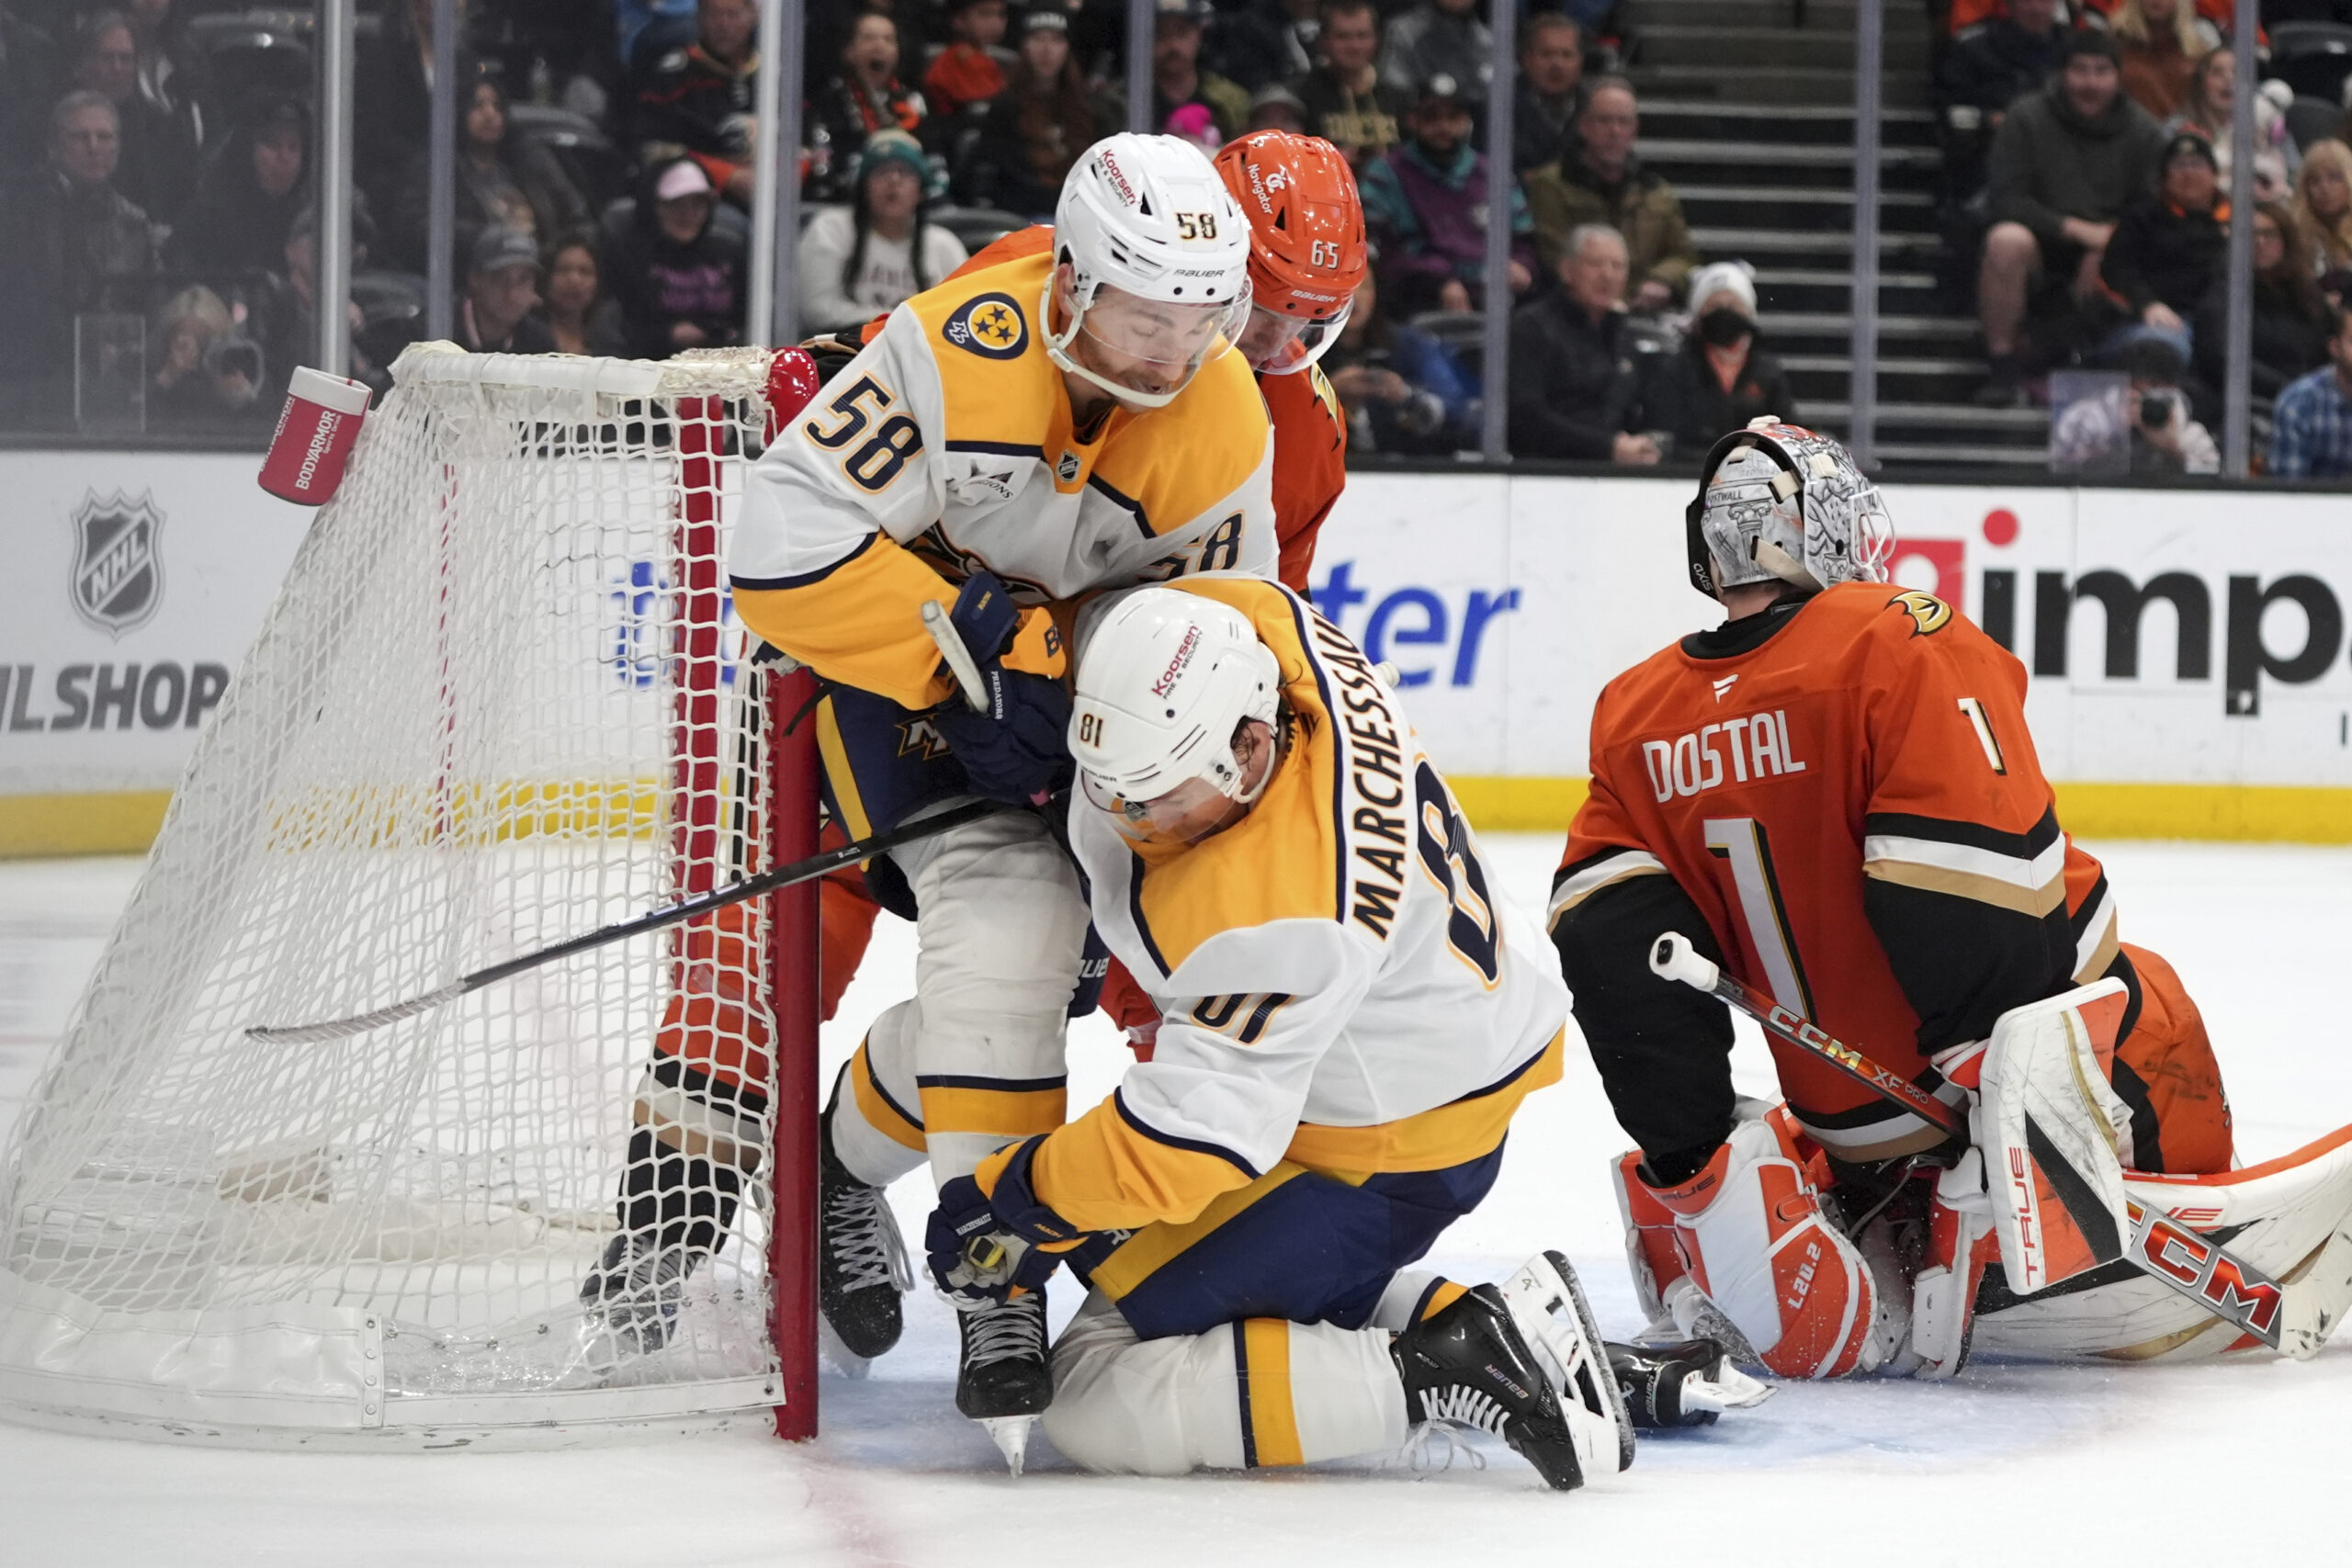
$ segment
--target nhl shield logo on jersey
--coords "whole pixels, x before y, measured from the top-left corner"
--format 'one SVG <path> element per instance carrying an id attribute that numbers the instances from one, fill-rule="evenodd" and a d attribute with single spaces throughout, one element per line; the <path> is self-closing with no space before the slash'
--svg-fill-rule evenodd
<path id="1" fill-rule="evenodd" d="M 1010 295 L 993 292 L 972 298 L 950 315 L 942 327 L 942 335 L 953 344 L 986 358 L 1002 360 L 1018 356 L 1027 345 L 1026 321 L 1019 307 Z"/>
<path id="2" fill-rule="evenodd" d="M 133 500 L 118 491 L 102 499 L 91 490 L 73 516 L 76 549 L 70 577 L 70 596 L 76 614 L 86 623 L 117 637 L 148 621 L 160 604 L 163 576 L 157 540 L 165 517 L 146 491 Z"/>
<path id="3" fill-rule="evenodd" d="M 1939 631 L 1951 621 L 1952 611 L 1943 602 L 1924 591 L 1909 590 L 1897 594 L 1887 602 L 1890 607 L 1898 608 L 1915 623 L 1915 636 L 1928 636 Z"/>

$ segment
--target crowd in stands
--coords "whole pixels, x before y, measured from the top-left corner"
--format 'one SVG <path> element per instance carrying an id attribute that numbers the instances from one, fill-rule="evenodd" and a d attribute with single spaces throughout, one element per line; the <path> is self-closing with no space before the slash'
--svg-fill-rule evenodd
<path id="1" fill-rule="evenodd" d="M 1934 77 L 1942 137 L 1944 230 L 1957 254 L 1975 256 L 1971 283 L 1992 369 L 1977 400 L 1995 408 L 2046 399 L 2045 373 L 2071 366 L 2114 368 L 2129 375 L 2135 421 L 2148 393 L 2173 412 L 2155 448 L 2135 424 L 2135 469 L 2215 472 L 2209 426 L 2220 423 L 2226 374 L 2231 167 L 2237 60 L 2222 40 L 2232 7 L 2211 0 L 1954 0 L 1950 34 L 1939 39 Z M 2262 80 L 2254 107 L 2252 368 L 2259 465 L 2277 477 L 2352 477 L 2352 360 L 2341 349 L 2346 283 L 2352 282 L 2352 126 L 2340 101 L 2299 96 L 2285 80 Z M 2265 23 L 2349 19 L 2327 6 L 2265 6 Z"/>
<path id="2" fill-rule="evenodd" d="M 1204 147 L 1271 126 L 1328 137 L 1356 168 L 1375 257 L 1362 300 L 1325 366 L 1363 451 L 1439 456 L 1476 446 L 1482 421 L 1481 313 L 1510 313 L 1508 426 L 1516 457 L 1643 465 L 1693 458 L 1715 434 L 1757 414 L 1804 415 L 1761 329 L 1754 273 L 1736 257 L 1701 254 L 1674 186 L 1641 162 L 1638 92 L 1612 65 L 1623 46 L 1613 0 L 1540 0 L 1515 39 L 1508 274 L 1486 276 L 1490 39 L 1478 0 L 1157 0 L 1148 52 L 1151 127 Z M 151 427 L 266 421 L 316 333 L 315 135 L 303 17 L 218 0 L 0 0 L 0 428 L 56 421 L 92 367 L 89 320 L 136 321 Z M 2227 335 L 2227 180 L 2235 61 L 2221 41 L 2227 0 L 1930 0 L 1939 28 L 1933 70 L 1954 308 L 1977 311 L 1992 367 L 1980 400 L 2004 406 L 2042 396 L 2046 372 L 2075 364 L 2127 369 L 2136 392 L 2182 404 L 2180 464 L 2194 472 L 2219 413 Z M 458 55 L 452 333 L 469 347 L 652 355 L 741 341 L 755 152 L 759 0 L 462 0 Z M 1087 145 L 1126 124 L 1125 0 L 810 0 L 801 123 L 789 142 L 808 210 L 797 258 L 799 319 L 811 333 L 851 326 L 942 278 L 990 237 L 1050 215 L 1063 176 Z M 2281 473 L 2352 473 L 2352 364 L 2340 308 L 2352 268 L 2352 145 L 2280 84 L 2266 81 L 2256 105 L 2253 384 Z M 424 326 L 433 91 L 433 0 L 361 0 L 355 112 L 355 373 L 373 380 Z"/>

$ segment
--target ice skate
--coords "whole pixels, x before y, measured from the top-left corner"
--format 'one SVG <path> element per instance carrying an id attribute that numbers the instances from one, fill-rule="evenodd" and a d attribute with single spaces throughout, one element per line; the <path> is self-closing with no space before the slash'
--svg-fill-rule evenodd
<path id="1" fill-rule="evenodd" d="M 1415 1423 L 1442 1422 L 1481 1429 L 1498 1436 L 1533 1466 L 1551 1488 L 1565 1491 L 1583 1486 L 1589 1468 L 1589 1440 L 1580 1443 L 1549 1373 L 1515 1325 L 1501 1291 L 1490 1284 L 1471 1288 L 1447 1308 L 1400 1334 L 1391 1348 L 1406 1389 L 1408 1419 Z"/>
<path id="2" fill-rule="evenodd" d="M 842 1370 L 854 1376 L 862 1375 L 867 1363 L 895 1347 L 904 1328 L 900 1296 L 913 1286 L 910 1265 L 884 1190 L 861 1181 L 842 1164 L 832 1149 L 830 1113 L 820 1134 L 820 1305 L 824 1321 L 840 1349 Z"/>
<path id="3" fill-rule="evenodd" d="M 1547 1250 L 1528 1260 L 1497 1289 L 1514 1323 L 1548 1374 L 1561 1403 L 1563 1416 L 1577 1437 L 1581 1461 L 1588 1469 L 1624 1470 L 1634 1462 L 1634 1426 L 1619 1385 L 1608 1363 L 1606 1347 L 1574 1270 L 1562 1254 Z"/>
<path id="4" fill-rule="evenodd" d="M 956 1396 L 957 1410 L 983 1425 L 1003 1455 L 1012 1474 L 1023 1473 L 1028 1432 L 1051 1402 L 1053 1388 L 1046 1336 L 1045 1296 L 1032 1291 L 1003 1303 L 957 1314 L 961 1345 Z"/>
<path id="5" fill-rule="evenodd" d="M 1735 1368 L 1724 1345 L 1703 1338 L 1664 1343 L 1635 1345 L 1611 1343 L 1605 1346 L 1611 1370 L 1636 1430 L 1655 1430 L 1714 1424 L 1723 1409 L 1753 1407 L 1772 1395 L 1773 1388 Z"/>
<path id="6" fill-rule="evenodd" d="M 623 1231 L 611 1237 L 597 1265 L 582 1282 L 579 1296 L 591 1320 L 605 1328 L 626 1355 L 647 1355 L 665 1348 L 673 1335 L 685 1281 L 701 1254 L 683 1246 L 662 1247 L 651 1233 Z"/>

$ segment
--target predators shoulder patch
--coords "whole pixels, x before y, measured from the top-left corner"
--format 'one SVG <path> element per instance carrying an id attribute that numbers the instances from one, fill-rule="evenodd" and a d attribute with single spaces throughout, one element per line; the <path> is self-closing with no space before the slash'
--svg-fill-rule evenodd
<path id="1" fill-rule="evenodd" d="M 1914 636 L 1928 636 L 1939 630 L 1951 621 L 1952 611 L 1943 602 L 1924 591 L 1909 590 L 1895 595 L 1887 602 L 1889 607 L 1897 608 L 1914 622 Z"/>
<path id="2" fill-rule="evenodd" d="M 975 297 L 956 310 L 941 326 L 942 336 L 950 344 L 989 359 L 1002 360 L 1017 357 L 1027 346 L 1027 329 L 1024 316 L 1016 301 L 1006 293 L 991 292 Z"/>

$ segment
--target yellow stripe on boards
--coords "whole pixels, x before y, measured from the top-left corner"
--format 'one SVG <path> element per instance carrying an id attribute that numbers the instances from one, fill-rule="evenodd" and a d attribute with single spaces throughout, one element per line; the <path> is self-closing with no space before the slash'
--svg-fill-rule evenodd
<path id="1" fill-rule="evenodd" d="M 2061 783 L 2054 784 L 2058 813 L 2065 829 L 2078 838 L 2352 843 L 2352 788 L 2194 784 Z M 1474 828 L 1488 832 L 1519 831 L 1566 834 L 1568 824 L 1589 791 L 1586 778 L 1449 775 L 1448 782 Z"/>
<path id="2" fill-rule="evenodd" d="M 1248 1361 L 1250 1416 L 1255 1446 L 1257 1466 L 1296 1466 L 1305 1462 L 1293 1399 L 1290 1363 L 1290 1323 L 1281 1319 L 1253 1318 L 1247 1321 L 1243 1330 Z"/>
<path id="3" fill-rule="evenodd" d="M 0 796 L 0 859 L 144 853 L 158 832 L 172 795 L 168 790 L 94 794 L 19 795 Z"/>

